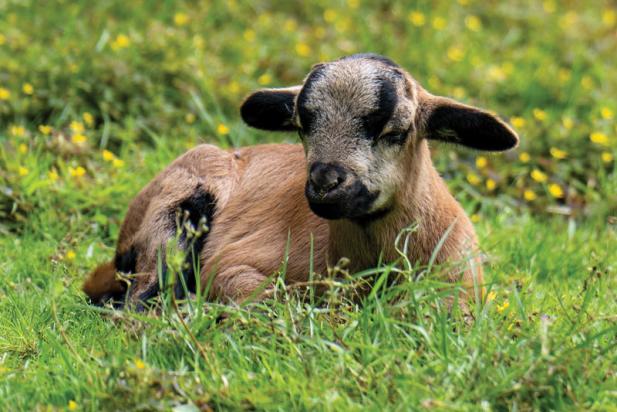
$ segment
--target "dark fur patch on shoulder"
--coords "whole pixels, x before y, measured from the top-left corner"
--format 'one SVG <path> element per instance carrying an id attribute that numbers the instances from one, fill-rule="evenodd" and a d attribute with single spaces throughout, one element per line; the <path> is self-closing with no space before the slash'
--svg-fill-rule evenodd
<path id="1" fill-rule="evenodd" d="M 131 245 L 130 249 L 124 252 L 120 253 L 117 252 L 115 256 L 114 263 L 115 267 L 118 272 L 127 273 L 135 273 L 136 271 L 137 260 L 138 254 L 136 248 Z"/>
<path id="2" fill-rule="evenodd" d="M 189 237 L 185 227 L 181 228 L 180 243 L 187 252 L 182 272 L 182 279 L 177 280 L 174 290 L 176 297 L 181 298 L 185 295 L 185 289 L 192 293 L 196 292 L 196 276 L 201 275 L 195 272 L 195 268 L 198 264 L 199 260 L 199 256 L 205 245 L 208 235 L 212 228 L 214 214 L 216 210 L 216 200 L 214 196 L 199 186 L 192 195 L 184 200 L 178 205 L 178 209 L 183 213 L 188 212 L 188 221 L 194 230 L 199 231 L 201 222 L 209 229 L 197 237 Z"/>
<path id="3" fill-rule="evenodd" d="M 242 119 L 250 126 L 260 129 L 272 131 L 292 131 L 297 129 L 292 123 L 292 119 L 294 106 L 295 93 L 283 90 L 262 90 L 254 93 L 247 98 L 242 105 L 240 110 Z"/>

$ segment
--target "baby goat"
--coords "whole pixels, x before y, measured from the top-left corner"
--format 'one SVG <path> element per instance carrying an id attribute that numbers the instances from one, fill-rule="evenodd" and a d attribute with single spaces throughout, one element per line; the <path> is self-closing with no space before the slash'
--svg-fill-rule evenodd
<path id="1" fill-rule="evenodd" d="M 252 146 L 228 152 L 211 145 L 199 145 L 176 160 L 137 195 L 131 204 L 121 230 L 114 261 L 100 266 L 89 277 L 83 289 L 95 304 L 110 299 L 119 300 L 128 294 L 128 300 L 138 304 L 159 292 L 158 265 L 166 276 L 165 247 L 179 232 L 178 243 L 187 253 L 187 261 L 174 293 L 181 297 L 184 290 L 195 290 L 194 260 L 200 263 L 199 285 L 209 284 L 210 297 L 239 301 L 269 286 L 269 280 L 287 258 L 285 281 L 291 283 L 309 280 L 311 241 L 315 271 L 323 274 L 342 257 L 348 258 L 352 272 L 376 266 L 380 259 L 390 262 L 399 256 L 394 243 L 399 232 L 413 223 L 419 226 L 410 236 L 408 258 L 413 262 L 427 264 L 441 239 L 445 239 L 434 258 L 435 263 L 458 262 L 450 272 L 449 281 L 462 281 L 467 288 L 482 284 L 482 272 L 476 257 L 476 235 L 467 215 L 450 193 L 431 162 L 427 139 L 456 143 L 484 151 L 503 151 L 517 146 L 518 138 L 514 131 L 491 113 L 428 93 L 407 72 L 386 57 L 362 53 L 314 66 L 302 85 L 288 88 L 258 90 L 247 98 L 240 109 L 243 120 L 252 127 L 274 131 L 297 131 L 302 145 L 277 144 Z M 116 271 L 134 275 L 128 287 L 116 275 Z M 191 236 L 205 221 L 209 229 L 199 236 Z M 186 221 L 183 226 L 176 211 L 181 210 Z"/>

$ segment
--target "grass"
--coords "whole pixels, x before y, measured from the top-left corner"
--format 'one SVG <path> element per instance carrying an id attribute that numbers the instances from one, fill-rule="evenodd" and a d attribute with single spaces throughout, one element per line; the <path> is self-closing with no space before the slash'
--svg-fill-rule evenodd
<path id="1" fill-rule="evenodd" d="M 414 410 L 617 410 L 617 360 L 617 202 L 615 97 L 617 79 L 613 55 L 617 17 L 612 3 L 503 2 L 487 4 L 468 0 L 409 3 L 349 1 L 316 1 L 293 7 L 285 2 L 141 2 L 56 1 L 43 12 L 37 2 L 0 2 L 0 410 L 193 410 L 197 409 Z M 339 281 L 328 294 L 312 303 L 280 286 L 275 297 L 253 308 L 226 306 L 196 298 L 178 306 L 165 294 L 156 313 L 117 312 L 88 306 L 79 288 L 87 271 L 111 257 L 127 203 L 158 171 L 188 148 L 205 141 L 225 147 L 296 139 L 292 136 L 253 132 L 240 123 L 236 107 L 247 92 L 262 86 L 285 86 L 299 82 L 312 63 L 362 51 L 380 51 L 405 66 L 430 90 L 502 113 L 522 135 L 521 149 L 502 156 L 484 156 L 449 146 L 435 146 L 434 162 L 475 223 L 487 258 L 488 303 L 474 309 L 474 323 L 443 308 L 443 296 L 455 291 L 428 277 L 412 282 L 413 273 L 391 264 L 376 269 L 376 288 L 360 303 L 348 298 L 359 275 Z M 395 286 L 383 286 L 394 271 L 407 279 Z"/>
<path id="2" fill-rule="evenodd" d="M 469 324 L 456 314 L 450 318 L 439 304 L 442 291 L 429 280 L 403 282 L 399 287 L 382 289 L 359 305 L 346 301 L 340 289 L 319 305 L 310 305 L 294 296 L 276 298 L 250 310 L 196 302 L 181 308 L 192 335 L 187 334 L 171 305 L 163 305 L 163 315 L 109 312 L 87 306 L 78 288 L 84 270 L 77 264 L 64 264 L 48 259 L 54 243 L 34 232 L 2 242 L 2 272 L 13 274 L 0 302 L 0 346 L 3 378 L 0 387 L 0 409 L 27 410 L 48 405 L 61 408 L 73 401 L 86 410 L 166 409 L 188 403 L 202 407 L 276 409 L 412 409 L 428 407 L 465 410 L 486 409 L 586 409 L 609 410 L 616 400 L 617 283 L 615 276 L 617 237 L 614 229 L 591 223 L 568 232 L 560 218 L 547 220 L 504 212 L 479 224 L 480 235 L 492 256 L 487 275 L 494 298 L 476 314 L 476 322 Z M 221 324 L 215 320 L 223 310 L 230 318 Z M 64 231 L 48 234 L 60 242 Z M 192 337 L 197 339 L 206 355 L 202 356 Z"/>

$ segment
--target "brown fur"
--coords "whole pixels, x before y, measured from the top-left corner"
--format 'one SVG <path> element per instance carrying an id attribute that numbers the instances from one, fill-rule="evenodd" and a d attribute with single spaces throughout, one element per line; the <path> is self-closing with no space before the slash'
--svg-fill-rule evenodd
<path id="1" fill-rule="evenodd" d="M 327 86 L 319 91 L 313 105 L 319 109 L 319 102 L 334 99 L 325 106 L 336 108 L 324 118 L 341 130 L 319 129 L 312 142 L 301 145 L 277 144 L 253 146 L 227 152 L 211 145 L 201 145 L 184 154 L 154 179 L 131 203 L 118 239 L 117 254 L 123 254 L 132 249 L 136 252 L 135 284 L 130 290 L 129 300 L 135 300 L 157 282 L 157 257 L 176 231 L 170 224 L 170 213 L 199 188 L 214 196 L 216 205 L 207 240 L 200 256 L 202 286 L 212 280 L 211 297 L 241 301 L 258 290 L 271 284 L 269 277 L 283 266 L 288 248 L 286 283 L 308 281 L 311 240 L 314 246 L 314 267 L 316 272 L 323 274 L 342 257 L 349 258 L 352 271 L 374 267 L 382 256 L 387 262 L 399 258 L 393 242 L 401 230 L 415 223 L 419 226 L 410 236 L 408 258 L 412 263 L 428 264 L 441 238 L 450 231 L 435 259 L 435 264 L 452 263 L 447 280 L 454 282 L 461 279 L 466 287 L 478 291 L 483 282 L 482 271 L 477 254 L 477 240 L 472 224 L 433 166 L 428 146 L 430 115 L 439 107 L 476 111 L 490 117 L 491 125 L 517 141 L 515 133 L 496 118 L 478 110 L 425 92 L 407 73 L 397 69 L 404 77 L 404 83 L 397 83 L 399 103 L 384 131 L 405 126 L 410 136 L 402 149 L 378 152 L 396 159 L 396 167 L 362 164 L 362 154 L 354 153 L 354 137 L 349 132 L 355 123 L 346 116 L 349 111 L 337 109 L 337 99 L 348 99 L 355 104 L 365 104 L 369 112 L 377 104 L 371 96 L 377 86 L 371 85 L 363 92 L 341 97 L 355 82 L 348 80 L 356 72 L 362 72 L 358 81 L 370 82 L 371 76 L 386 69 L 380 66 L 364 69 L 368 65 L 380 65 L 380 61 L 350 61 L 330 69 L 336 93 L 329 94 Z M 378 185 L 387 180 L 394 195 L 382 201 L 392 210 L 381 218 L 361 223 L 346 219 L 325 221 L 311 212 L 304 194 L 304 187 L 307 180 L 306 157 L 312 162 L 315 157 L 335 156 L 351 167 L 371 184 Z M 84 284 L 84 291 L 95 302 L 125 288 L 115 276 L 115 265 L 106 263 L 95 270 Z M 299 121 L 295 112 L 279 107 L 285 117 L 278 130 L 291 130 Z M 296 97 L 301 87 L 262 92 Z M 394 174 L 374 177 L 383 168 Z M 339 135 L 339 142 L 323 143 Z M 315 146 L 323 152 L 317 156 Z M 260 121 L 261 112 L 254 118 Z"/>

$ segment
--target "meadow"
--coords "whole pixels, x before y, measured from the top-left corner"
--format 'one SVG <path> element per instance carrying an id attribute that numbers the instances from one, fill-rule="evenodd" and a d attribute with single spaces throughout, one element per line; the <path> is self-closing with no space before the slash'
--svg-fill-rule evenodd
<path id="1" fill-rule="evenodd" d="M 613 1 L 421 1 L 351 0 L 298 2 L 272 1 L 68 1 L 0 0 L 0 410 L 482 410 L 617 410 L 617 99 L 617 4 Z M 435 164 L 476 225 L 486 263 L 487 301 L 473 308 L 473 322 L 444 308 L 443 295 L 454 292 L 427 274 L 415 281 L 419 268 L 392 261 L 369 272 L 377 281 L 361 303 L 349 298 L 355 284 L 368 273 L 349 274 L 334 283 L 326 296 L 307 299 L 279 284 L 276 296 L 252 308 L 203 301 L 203 296 L 179 304 L 164 293 L 156 312 L 136 313 L 89 306 L 80 288 L 87 271 L 112 256 L 119 229 L 130 199 L 155 175 L 182 152 L 203 142 L 229 147 L 276 141 L 297 142 L 297 136 L 253 131 L 241 123 L 238 108 L 244 96 L 255 88 L 297 85 L 313 64 L 358 52 L 376 52 L 390 57 L 405 68 L 430 91 L 495 111 L 520 132 L 521 146 L 503 155 L 486 155 L 449 145 L 432 145 Z M 407 280 L 385 288 L 387 278 L 396 273 Z"/>

